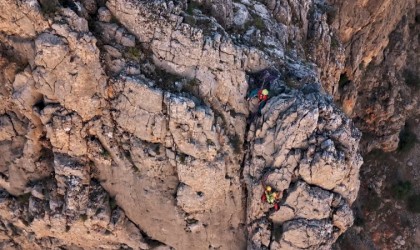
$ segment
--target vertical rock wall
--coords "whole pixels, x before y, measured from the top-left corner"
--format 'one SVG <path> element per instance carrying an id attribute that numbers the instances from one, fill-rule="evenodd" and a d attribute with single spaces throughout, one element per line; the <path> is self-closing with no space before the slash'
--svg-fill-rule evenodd
<path id="1" fill-rule="evenodd" d="M 354 66 L 381 54 L 387 43 L 372 49 L 381 35 L 367 31 L 367 26 L 376 31 L 379 26 L 388 34 L 399 21 L 397 17 L 384 21 L 391 8 L 391 4 L 355 3 L 377 11 L 378 15 L 360 14 L 360 19 L 370 18 L 364 26 L 344 12 L 335 16 L 333 11 L 350 9 L 347 3 L 329 3 L 321 1 L 163 1 L 114 0 L 104 1 L 1 1 L 0 26 L 0 185 L 1 189 L 0 244 L 2 248 L 52 249 L 57 247 L 91 249 L 281 249 L 326 249 L 352 224 L 353 218 L 350 208 L 359 188 L 358 171 L 362 161 L 358 152 L 361 134 L 332 101 L 339 101 L 348 115 L 361 115 L 366 106 L 364 102 L 346 98 L 359 88 L 355 79 L 363 79 Z M 255 100 L 247 101 L 248 92 L 263 80 L 253 73 L 270 67 L 278 76 L 270 85 L 270 99 L 258 116 Z M 278 211 L 260 200 L 264 184 L 283 192 Z M 338 81 L 344 70 L 352 83 L 341 87 Z M 388 58 L 404 61 L 394 50 L 384 50 Z M 397 6 L 401 14 L 414 3 L 407 0 Z M 394 38 L 387 48 L 409 48 Z M 406 28 L 399 34 L 408 40 L 412 31 Z M 365 131 L 366 118 L 355 120 Z M 406 27 L 413 21 L 408 17 L 399 26 Z M 390 108 L 386 119 L 399 110 Z M 376 134 L 381 124 L 372 123 Z M 400 121 L 390 135 L 398 133 Z M 397 91 L 392 94 L 394 100 L 399 98 Z"/>

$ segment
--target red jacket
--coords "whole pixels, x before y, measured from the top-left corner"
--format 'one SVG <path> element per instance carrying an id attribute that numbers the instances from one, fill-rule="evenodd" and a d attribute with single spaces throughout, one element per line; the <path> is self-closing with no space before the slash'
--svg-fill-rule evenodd
<path id="1" fill-rule="evenodd" d="M 269 100 L 268 99 L 268 95 L 263 95 L 262 92 L 263 90 L 262 89 L 258 91 L 258 98 L 260 102 L 265 101 Z"/>

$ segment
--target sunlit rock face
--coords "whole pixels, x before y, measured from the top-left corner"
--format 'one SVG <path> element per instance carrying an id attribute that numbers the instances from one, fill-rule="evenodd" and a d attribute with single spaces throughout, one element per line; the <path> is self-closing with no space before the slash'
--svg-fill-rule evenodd
<path id="1" fill-rule="evenodd" d="M 6 0 L 0 2 L 0 147 L 0 248 L 9 249 L 299 249 L 329 249 L 336 239 L 354 223 L 350 207 L 356 198 L 359 187 L 359 169 L 362 162 L 359 152 L 361 134 L 356 125 L 372 137 L 363 144 L 368 150 L 377 147 L 392 150 L 398 142 L 397 135 L 409 112 L 417 104 L 407 86 L 402 85 L 399 71 L 405 69 L 405 62 L 415 58 L 411 52 L 396 53 L 417 48 L 412 28 L 414 0 L 407 0 L 391 5 L 389 1 L 379 4 L 368 1 L 351 3 L 298 0 L 288 1 L 219 0 L 207 1 L 84 0 L 80 1 Z M 277 210 L 260 199 L 266 184 L 282 193 Z M 260 107 L 256 98 L 248 98 L 250 90 L 259 89 L 263 83 L 270 90 L 269 101 Z M 385 83 L 377 79 L 385 71 L 390 72 Z M 414 71 L 419 68 L 412 64 L 408 70 Z M 262 72 L 270 72 L 269 81 Z M 350 10 L 356 10 L 357 15 L 351 16 Z"/>

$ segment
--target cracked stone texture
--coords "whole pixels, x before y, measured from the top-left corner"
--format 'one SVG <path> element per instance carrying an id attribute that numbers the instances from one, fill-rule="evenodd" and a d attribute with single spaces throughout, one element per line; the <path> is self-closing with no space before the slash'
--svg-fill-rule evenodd
<path id="1" fill-rule="evenodd" d="M 14 211 L 10 213 L 2 213 L 0 223 L 2 234 L 1 247 L 7 249 L 16 249 L 21 247 L 27 249 L 52 249 L 58 246 L 76 247 L 81 245 L 85 249 L 109 248 L 118 249 L 122 247 L 129 247 L 139 249 L 149 249 L 140 230 L 127 218 L 121 209 L 110 208 L 109 196 L 99 184 L 90 180 L 89 175 L 89 168 L 84 164 L 69 156 L 57 154 L 54 158 L 57 184 L 49 180 L 41 180 L 33 184 L 31 192 L 17 198 L 13 197 L 2 191 L 1 211 Z"/>
<path id="2" fill-rule="evenodd" d="M 41 12 L 41 8 L 38 2 L 34 0 L 15 1 L 13 0 L 5 0 L 0 3 L 0 7 L 2 10 L 0 17 L 3 20 L 0 24 L 0 30 L 5 33 L 9 35 L 17 35 L 24 38 L 33 38 L 37 36 L 39 32 L 49 27 L 48 23 L 44 16 L 43 16 Z"/>
<path id="3" fill-rule="evenodd" d="M 244 176 L 248 189 L 247 216 L 249 240 L 248 249 L 329 249 L 335 241 L 353 222 L 353 215 L 350 207 L 356 198 L 359 187 L 359 169 L 363 161 L 358 151 L 358 144 L 361 134 L 344 114 L 335 107 L 331 98 L 315 88 L 316 84 L 311 84 L 300 90 L 294 90 L 284 87 L 280 94 L 270 99 L 262 110 L 261 115 L 251 123 L 248 138 L 250 149 L 245 163 Z M 272 206 L 260 200 L 266 184 L 283 194 L 279 204 L 279 210 L 275 211 Z M 267 215 L 273 223 L 261 236 L 261 229 L 267 228 Z M 280 238 L 274 235 L 279 226 L 282 232 Z"/>
<path id="4" fill-rule="evenodd" d="M 416 90 L 406 85 L 404 71 L 409 70 L 415 75 L 419 76 L 419 53 L 418 26 L 419 5 L 418 1 L 412 0 L 399 1 L 397 5 L 392 1 L 339 1 L 334 0 L 330 2 L 335 6 L 334 17 L 331 24 L 343 46 L 345 56 L 341 61 L 344 67 L 342 72 L 350 81 L 343 81 L 341 88 L 336 88 L 336 92 L 332 93 L 337 101 L 341 103 L 344 111 L 355 120 L 356 124 L 366 136 L 363 141 L 363 148 L 367 151 L 374 149 L 382 149 L 386 151 L 392 151 L 398 148 L 399 134 L 406 121 L 415 111 L 414 107 L 418 106 L 418 96 Z"/>
<path id="5" fill-rule="evenodd" d="M 102 165 L 99 175 L 105 188 L 115 196 L 118 203 L 132 220 L 136 223 L 150 236 L 175 248 L 184 249 L 211 245 L 233 248 L 246 244 L 242 225 L 244 213 L 242 195 L 239 178 L 239 164 L 225 152 L 232 152 L 230 144 L 220 145 L 220 138 L 228 142 L 227 136 L 221 130 L 217 131 L 214 116 L 208 107 L 194 103 L 190 98 L 175 95 L 148 85 L 146 79 L 123 77 L 115 83 L 116 96 L 113 101 L 116 110 L 109 117 L 109 127 L 100 121 L 94 122 L 88 130 L 88 134 L 93 134 L 106 149 L 89 147 L 99 156 L 94 157 L 95 165 Z M 104 149 L 108 151 L 113 161 L 98 161 Z M 139 103 L 138 96 L 149 96 L 156 101 Z M 125 134 L 131 128 L 140 128 L 131 132 L 138 137 Z M 151 125 L 162 129 L 148 129 Z M 146 119 L 136 119 L 144 114 Z M 229 231 L 219 230 L 228 227 Z M 129 113 L 132 118 L 125 118 Z M 120 150 L 117 145 L 123 145 Z M 219 218 L 229 218 L 223 221 Z M 115 126 L 122 129 L 115 130 Z M 139 121 L 149 121 L 144 123 Z"/>
<path id="6" fill-rule="evenodd" d="M 361 79 L 364 83 L 357 86 L 358 94 L 353 116 L 358 126 L 367 136 L 365 141 L 363 141 L 363 147 L 368 151 L 379 148 L 389 151 L 397 149 L 399 141 L 399 134 L 409 117 L 419 112 L 419 97 L 416 85 L 412 83 L 409 86 L 407 78 L 408 72 L 416 77 L 420 74 L 419 47 L 419 37 L 415 35 L 419 33 L 420 27 L 415 24 L 414 16 L 415 12 L 412 10 L 398 24 L 395 30 L 389 36 L 389 41 L 388 45 L 381 56 L 376 57 L 367 67 L 366 71 L 362 72 Z"/>
<path id="7" fill-rule="evenodd" d="M 409 12 L 406 20 L 399 20 L 413 1 L 407 0 L 398 5 L 398 14 L 389 23 L 385 16 L 393 8 L 388 2 L 376 5 L 363 1 L 381 15 L 333 16 L 334 8 L 344 11 L 363 8 L 348 8 L 346 4 L 304 0 L 281 1 L 225 0 L 192 1 L 85 0 L 77 2 L 65 1 L 51 9 L 47 1 L 23 0 L 5 0 L 0 3 L 0 112 L 0 205 L 0 248 L 11 249 L 212 249 L 326 249 L 354 222 L 350 206 L 356 197 L 359 186 L 358 175 L 361 159 L 358 153 L 359 131 L 332 102 L 331 94 L 347 114 L 361 114 L 366 110 L 363 102 L 371 92 L 354 100 L 354 83 L 340 87 L 339 79 L 354 55 L 347 49 L 359 46 L 358 34 L 370 34 L 367 25 L 358 32 L 350 32 L 350 40 L 343 39 L 344 25 L 358 27 L 358 20 L 367 16 L 385 30 L 385 37 L 399 21 L 402 32 L 396 31 L 384 55 L 384 62 L 395 59 L 400 66 L 406 58 L 416 58 L 413 53 L 398 55 L 398 51 L 416 48 L 412 25 L 414 12 Z M 271 98 L 259 118 L 255 101 L 246 102 L 248 86 L 261 84 L 259 79 L 253 79 L 253 73 L 269 67 L 277 69 L 279 77 L 271 86 Z M 284 192 L 278 212 L 260 201 L 262 190 L 261 180 Z M 393 92 L 388 114 L 393 114 L 392 101 L 401 98 Z M 379 70 L 368 78 L 374 82 L 383 71 Z M 371 48 L 378 39 L 366 36 Z M 381 54 L 385 45 L 374 49 L 375 55 Z M 398 35 L 404 37 L 402 45 L 398 43 Z M 396 76 L 395 85 L 400 84 L 400 76 Z M 382 112 L 382 108 L 375 108 L 372 113 Z M 375 123 L 367 129 L 379 127 Z M 398 120 L 404 121 L 405 112 Z"/>
<path id="8" fill-rule="evenodd" d="M 33 72 L 33 77 L 36 83 L 34 87 L 51 101 L 61 102 L 65 108 L 74 110 L 81 116 L 84 121 L 88 120 L 101 113 L 100 110 L 104 105 L 101 95 L 106 83 L 106 78 L 99 60 L 99 49 L 95 46 L 96 38 L 88 34 L 88 24 L 86 20 L 77 16 L 74 12 L 69 9 L 63 9 L 61 23 L 56 22 L 51 25 L 54 33 L 41 33 L 35 40 L 35 64 L 36 68 Z M 84 65 L 89 65 L 89 67 L 84 67 Z"/>
<path id="9" fill-rule="evenodd" d="M 151 50 L 154 63 L 169 72 L 189 78 L 195 78 L 200 82 L 198 89 L 200 97 L 210 104 L 213 109 L 225 114 L 228 124 L 227 128 L 243 137 L 244 132 L 243 119 L 233 117 L 227 114 L 231 111 L 244 115 L 248 114 L 247 105 L 244 98 L 247 90 L 245 75 L 245 70 L 257 70 L 265 67 L 268 63 L 261 58 L 262 54 L 256 49 L 234 45 L 227 36 L 223 29 L 217 24 L 209 22 L 208 27 L 215 30 L 211 36 L 205 35 L 208 31 L 182 23 L 183 18 L 180 14 L 181 8 L 162 2 L 151 3 L 145 4 L 141 2 L 136 3 L 128 0 L 113 0 L 107 2 L 107 6 L 110 10 L 139 40 L 143 45 Z M 165 19 L 160 19 L 159 16 L 165 16 Z"/>

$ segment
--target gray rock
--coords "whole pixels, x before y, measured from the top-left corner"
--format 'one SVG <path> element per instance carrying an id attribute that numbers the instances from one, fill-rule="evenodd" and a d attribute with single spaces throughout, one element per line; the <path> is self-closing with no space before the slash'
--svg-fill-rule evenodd
<path id="1" fill-rule="evenodd" d="M 237 3 L 233 3 L 234 10 L 234 14 L 233 21 L 234 25 L 238 27 L 244 27 L 245 23 L 249 21 L 250 15 L 247 8 L 243 4 Z"/>
<path id="2" fill-rule="evenodd" d="M 95 14 L 97 10 L 97 4 L 95 0 L 81 0 L 81 2 L 88 12 L 90 14 Z"/>
<path id="3" fill-rule="evenodd" d="M 125 69 L 126 63 L 126 61 L 124 59 L 120 58 L 121 59 L 116 59 L 109 62 L 107 66 L 108 66 L 108 68 L 113 74 L 117 74 L 121 72 Z"/>
<path id="4" fill-rule="evenodd" d="M 122 53 L 116 48 L 112 46 L 108 45 L 104 45 L 104 49 L 113 57 L 116 58 L 120 58 L 122 57 Z"/>
<path id="5" fill-rule="evenodd" d="M 0 116 L 0 141 L 9 140 L 13 139 L 11 138 L 17 135 L 16 134 L 12 123 L 9 117 L 5 115 L 4 116 Z"/>
<path id="6" fill-rule="evenodd" d="M 121 39 L 121 45 L 128 47 L 134 47 L 135 45 L 135 37 L 131 35 L 124 35 Z"/>

